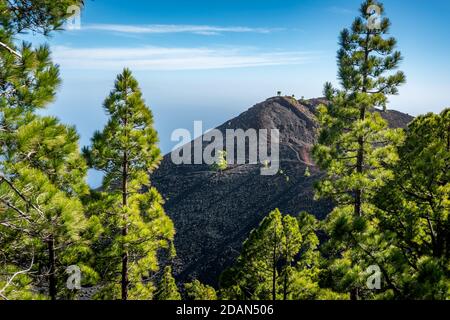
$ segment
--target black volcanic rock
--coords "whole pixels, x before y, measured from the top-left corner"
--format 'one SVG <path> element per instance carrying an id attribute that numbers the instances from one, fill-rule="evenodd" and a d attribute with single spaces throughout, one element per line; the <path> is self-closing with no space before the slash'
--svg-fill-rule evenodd
<path id="1" fill-rule="evenodd" d="M 275 97 L 256 105 L 237 117 L 217 128 L 224 133 L 226 129 L 280 129 L 280 168 L 284 173 L 273 176 L 260 176 L 261 165 L 235 165 L 223 172 L 213 172 L 208 165 L 173 165 L 170 154 L 165 156 L 161 166 L 151 179 L 166 200 L 165 209 L 174 222 L 177 232 L 175 243 L 178 255 L 175 268 L 176 277 L 180 282 L 196 278 L 208 284 L 216 285 L 220 273 L 232 263 L 239 253 L 242 243 L 249 234 L 272 209 L 279 208 L 283 213 L 296 214 L 305 210 L 322 220 L 332 208 L 331 203 L 314 201 L 313 185 L 321 177 L 321 172 L 315 167 L 311 158 L 311 149 L 316 140 L 319 127 L 314 113 L 318 104 L 327 102 L 320 98 L 300 102 L 288 97 Z M 414 118 L 393 110 L 383 114 L 393 127 L 404 127 Z M 306 167 L 310 168 L 311 176 L 305 177 Z"/>

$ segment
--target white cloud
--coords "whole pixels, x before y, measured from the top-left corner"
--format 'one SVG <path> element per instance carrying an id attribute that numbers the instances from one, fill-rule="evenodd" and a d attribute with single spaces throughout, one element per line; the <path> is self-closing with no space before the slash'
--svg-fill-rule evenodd
<path id="1" fill-rule="evenodd" d="M 81 30 L 89 30 L 100 31 L 115 32 L 131 34 L 157 34 L 180 33 L 189 33 L 201 35 L 217 35 L 223 33 L 271 33 L 271 32 L 283 30 L 282 28 L 257 28 L 237 26 L 233 26 L 225 27 L 221 26 L 199 25 L 174 25 L 176 24 L 168 25 L 161 24 L 149 25 L 132 25 L 110 24 L 91 24 L 83 26 Z"/>
<path id="2" fill-rule="evenodd" d="M 256 49 L 240 48 L 177 48 L 155 47 L 123 48 L 73 48 L 62 46 L 53 47 L 53 54 L 56 62 L 64 68 L 70 69 L 99 70 L 116 70 L 126 66 L 136 70 L 195 70 L 252 67 L 304 64 L 317 59 L 317 52 L 285 51 L 262 52 Z"/>
<path id="3" fill-rule="evenodd" d="M 341 14 L 346 15 L 353 14 L 357 14 L 357 11 L 350 9 L 342 7 L 334 6 L 330 7 L 329 6 L 328 11 L 329 11 L 335 14 Z"/>

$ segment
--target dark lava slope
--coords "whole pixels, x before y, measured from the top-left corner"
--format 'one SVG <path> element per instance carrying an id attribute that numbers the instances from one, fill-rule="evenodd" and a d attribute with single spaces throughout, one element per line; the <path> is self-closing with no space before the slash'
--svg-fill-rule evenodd
<path id="1" fill-rule="evenodd" d="M 227 129 L 280 129 L 280 168 L 284 173 L 273 176 L 260 176 L 261 165 L 235 165 L 223 172 L 214 172 L 208 165 L 173 165 L 170 155 L 166 155 L 159 169 L 152 177 L 153 182 L 166 200 L 165 209 L 173 220 L 177 231 L 175 242 L 178 255 L 175 270 L 178 280 L 184 281 L 196 278 L 206 283 L 215 285 L 221 272 L 232 263 L 238 254 L 241 246 L 251 230 L 273 209 L 278 208 L 284 213 L 296 214 L 302 211 L 306 211 L 320 218 L 324 218 L 331 208 L 330 203 L 314 201 L 313 186 L 321 174 L 314 165 L 311 158 L 311 149 L 316 140 L 318 129 L 318 125 L 314 112 L 318 104 L 325 102 L 321 99 L 314 99 L 300 102 L 290 97 L 275 97 L 258 104 L 218 128 L 223 132 Z M 412 120 L 411 116 L 395 111 L 388 111 L 382 114 L 393 127 L 404 127 Z M 310 168 L 311 176 L 305 176 L 306 167 Z"/>

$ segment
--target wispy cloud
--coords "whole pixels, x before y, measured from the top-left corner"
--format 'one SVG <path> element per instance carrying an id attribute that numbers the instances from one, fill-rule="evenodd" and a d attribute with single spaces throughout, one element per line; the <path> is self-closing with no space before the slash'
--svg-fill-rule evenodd
<path id="1" fill-rule="evenodd" d="M 328 11 L 333 13 L 336 14 L 341 14 L 345 15 L 354 14 L 357 12 L 354 10 L 343 7 L 333 6 L 328 8 Z"/>
<path id="2" fill-rule="evenodd" d="M 91 30 L 98 31 L 115 32 L 131 34 L 158 34 L 181 33 L 188 33 L 202 35 L 216 35 L 224 33 L 257 33 L 266 34 L 271 32 L 285 30 L 282 28 L 258 28 L 239 26 L 222 26 L 200 25 L 187 25 L 165 24 L 143 25 L 104 24 L 91 24 L 83 26 L 81 30 Z"/>
<path id="3" fill-rule="evenodd" d="M 290 51 L 280 51 L 266 52 L 254 49 L 242 48 L 176 48 L 154 47 L 124 48 L 73 48 L 61 46 L 53 48 L 55 60 L 64 68 L 91 70 L 116 70 L 126 66 L 136 70 L 196 70 L 253 67 L 303 64 L 311 62 L 317 58 L 317 52 Z"/>

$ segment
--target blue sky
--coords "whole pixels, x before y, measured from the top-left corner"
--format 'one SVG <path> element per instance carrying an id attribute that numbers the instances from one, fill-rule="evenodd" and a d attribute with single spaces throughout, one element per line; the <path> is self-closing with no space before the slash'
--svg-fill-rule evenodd
<path id="1" fill-rule="evenodd" d="M 88 143 L 93 131 L 102 128 L 106 120 L 101 104 L 111 89 L 116 75 L 126 66 L 130 67 L 139 81 L 147 102 L 153 111 L 163 151 L 168 152 L 175 143 L 170 141 L 170 134 L 176 128 L 192 128 L 194 120 L 203 120 L 205 128 L 212 128 L 241 113 L 256 103 L 276 94 L 279 89 L 286 94 L 309 98 L 320 96 L 325 81 L 336 82 L 336 55 L 338 34 L 342 28 L 350 26 L 360 5 L 360 0 L 282 0 L 195 0 L 183 1 L 165 0 L 126 1 L 112 0 L 87 0 L 81 16 L 81 29 L 61 32 L 44 41 L 50 42 L 55 62 L 60 63 L 63 82 L 56 101 L 45 113 L 60 117 L 63 122 L 75 125 L 80 133 L 83 146 Z M 400 95 L 392 98 L 390 107 L 414 115 L 429 112 L 438 112 L 450 104 L 450 38 L 447 34 L 450 30 L 450 0 L 385 0 L 386 12 L 393 24 L 391 32 L 398 40 L 399 47 L 405 58 L 401 68 L 407 75 L 409 83 L 401 88 Z"/>

